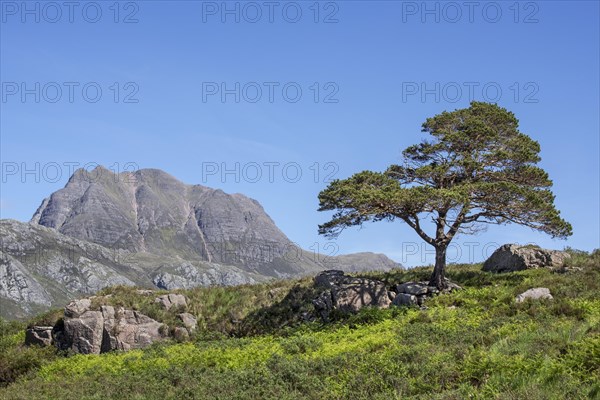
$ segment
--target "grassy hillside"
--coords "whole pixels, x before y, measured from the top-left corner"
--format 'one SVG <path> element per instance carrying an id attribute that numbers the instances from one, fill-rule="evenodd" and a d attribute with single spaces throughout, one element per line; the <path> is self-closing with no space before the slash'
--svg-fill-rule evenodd
<path id="1" fill-rule="evenodd" d="M 600 250 L 590 255 L 574 252 L 570 265 L 576 269 L 563 273 L 543 269 L 504 274 L 482 273 L 480 265 L 449 266 L 449 277 L 466 289 L 427 300 L 425 310 L 415 308 L 367 309 L 354 316 L 338 316 L 333 323 L 323 324 L 312 318 L 310 300 L 316 295 L 309 279 L 227 288 L 201 288 L 183 292 L 190 300 L 190 312 L 198 316 L 200 329 L 193 341 L 184 343 L 164 342 L 147 349 L 121 353 L 66 356 L 51 349 L 22 347 L 24 323 L 0 323 L 0 379 L 6 384 L 0 390 L 0 398 L 13 399 L 48 398 L 85 399 L 386 399 L 394 398 L 439 399 L 491 398 L 496 399 L 600 399 Z M 146 298 L 122 287 L 104 291 L 114 293 L 109 301 L 135 307 L 167 322 L 173 317 L 158 311 Z M 367 274 L 390 283 L 427 278 L 432 269 L 424 267 L 410 270 Z M 515 303 L 515 296 L 531 287 L 548 287 L 555 299 Z M 54 322 L 60 313 L 50 312 L 29 323 Z"/>

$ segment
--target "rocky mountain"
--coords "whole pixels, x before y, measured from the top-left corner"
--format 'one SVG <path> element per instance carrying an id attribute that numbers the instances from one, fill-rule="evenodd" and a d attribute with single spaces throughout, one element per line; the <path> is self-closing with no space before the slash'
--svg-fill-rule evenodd
<path id="1" fill-rule="evenodd" d="M 246 272 L 236 267 L 205 262 L 176 260 L 145 253 L 131 253 L 126 251 L 112 249 L 93 243 L 66 236 L 53 229 L 38 225 L 10 220 L 0 220 L 0 237 L 2 241 L 0 251 L 0 317 L 21 318 L 57 306 L 62 306 L 74 298 L 92 294 L 105 287 L 117 285 L 133 285 L 149 288 L 171 288 L 215 285 L 252 283 L 266 279 L 265 277 Z M 165 279 L 171 276 L 171 282 Z M 166 280 L 167 284 L 161 284 Z"/>
<path id="2" fill-rule="evenodd" d="M 198 185 L 187 185 L 157 168 L 116 174 L 100 166 L 92 171 L 77 170 L 64 187 L 44 200 L 28 224 L 7 220 L 0 220 L 0 235 L 2 242 L 0 265 L 0 315 L 10 317 L 27 315 L 49 306 L 64 305 L 66 301 L 82 294 L 90 294 L 104 287 L 119 284 L 167 289 L 188 288 L 201 285 L 232 285 L 257 282 L 272 278 L 284 278 L 309 274 L 333 268 L 349 271 L 374 269 L 387 270 L 399 265 L 381 254 L 363 253 L 331 257 L 317 257 L 310 251 L 295 246 L 277 227 L 258 202 L 241 194 L 227 194 L 220 190 Z"/>

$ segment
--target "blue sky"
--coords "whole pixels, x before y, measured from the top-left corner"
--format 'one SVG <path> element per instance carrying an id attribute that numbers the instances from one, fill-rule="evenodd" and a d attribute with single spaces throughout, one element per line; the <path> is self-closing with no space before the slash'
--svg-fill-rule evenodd
<path id="1" fill-rule="evenodd" d="M 296 243 L 327 253 L 328 240 L 317 235 L 317 224 L 327 221 L 327 214 L 317 212 L 317 196 L 327 177 L 344 178 L 364 169 L 381 170 L 399 161 L 402 149 L 425 138 L 419 127 L 426 118 L 440 112 L 468 106 L 470 99 L 496 102 L 517 114 L 523 131 L 541 143 L 542 165 L 553 180 L 557 206 L 574 228 L 574 236 L 563 242 L 518 226 L 492 227 L 476 236 L 458 237 L 448 261 L 480 261 L 502 242 L 536 243 L 553 249 L 568 246 L 588 250 L 600 247 L 599 144 L 599 3 L 595 1 L 478 2 L 470 8 L 467 2 L 347 1 L 332 2 L 228 2 L 224 2 L 169 1 L 109 2 L 77 2 L 70 10 L 60 2 L 2 2 L 0 31 L 2 96 L 0 121 L 2 170 L 1 217 L 27 221 L 45 196 L 65 185 L 72 164 L 91 168 L 98 163 L 115 170 L 158 167 L 187 183 L 197 183 L 257 198 L 281 229 Z M 345 231 L 336 242 L 338 252 L 379 251 L 408 266 L 432 262 L 431 251 L 405 224 L 381 222 Z"/>

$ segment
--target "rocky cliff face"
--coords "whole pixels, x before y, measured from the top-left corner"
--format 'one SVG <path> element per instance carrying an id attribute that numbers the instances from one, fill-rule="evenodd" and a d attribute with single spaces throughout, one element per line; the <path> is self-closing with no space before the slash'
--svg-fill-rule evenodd
<path id="1" fill-rule="evenodd" d="M 316 260 L 312 252 L 298 248 L 280 231 L 258 202 L 241 194 L 231 194 L 199 185 L 186 185 L 161 170 L 148 169 L 118 174 L 98 166 L 94 171 L 77 170 L 63 188 L 44 200 L 28 224 L 6 220 L 0 221 L 0 236 L 2 240 L 0 266 L 0 315 L 11 317 L 27 315 L 54 305 L 64 305 L 69 300 L 82 294 L 91 294 L 104 287 L 119 284 L 168 289 L 188 288 L 200 285 L 231 285 L 256 282 L 271 278 L 284 278 L 315 273 L 332 267 L 349 271 L 372 269 L 386 270 L 398 265 L 381 254 L 361 253 Z"/>
<path id="2" fill-rule="evenodd" d="M 187 261 L 138 252 L 111 249 L 97 244 L 64 235 L 51 228 L 10 220 L 0 220 L 0 237 L 2 241 L 0 248 L 0 317 L 20 318 L 57 306 L 64 306 L 70 299 L 92 294 L 105 287 L 117 285 L 132 285 L 149 288 L 188 288 L 201 285 L 231 285 L 257 282 L 266 278 L 246 272 L 235 267 L 199 261 Z"/>
<path id="3" fill-rule="evenodd" d="M 281 255 L 290 241 L 277 227 L 258 202 L 240 194 L 227 194 L 222 191 L 198 185 L 187 185 L 162 171 L 154 169 L 145 169 L 130 173 L 116 174 L 99 166 L 93 171 L 77 170 L 63 189 L 56 192 L 43 202 L 32 218 L 32 222 L 55 229 L 66 235 L 99 244 L 114 249 L 120 249 L 136 252 L 142 251 L 160 255 L 177 255 L 212 262 L 226 262 L 227 264 L 248 266 L 248 263 L 260 263 L 260 254 L 252 254 L 252 244 L 272 244 L 275 255 Z M 228 257 L 227 246 L 235 251 L 236 257 Z M 262 261 L 268 261 L 266 254 Z"/>

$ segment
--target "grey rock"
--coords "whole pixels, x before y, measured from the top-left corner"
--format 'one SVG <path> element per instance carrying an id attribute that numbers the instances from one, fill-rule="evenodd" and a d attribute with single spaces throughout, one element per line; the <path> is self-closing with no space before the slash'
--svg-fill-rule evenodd
<path id="1" fill-rule="evenodd" d="M 398 293 L 394 299 L 392 303 L 392 305 L 399 306 L 411 306 L 416 305 L 418 304 L 418 300 L 416 296 L 411 294 L 403 293 Z"/>
<path id="2" fill-rule="evenodd" d="M 176 327 L 174 328 L 173 337 L 178 341 L 185 341 L 190 338 L 189 337 L 188 329 L 180 327 Z"/>
<path id="3" fill-rule="evenodd" d="M 532 288 L 520 294 L 515 298 L 516 302 L 521 303 L 528 299 L 554 299 L 550 292 L 549 288 Z"/>
<path id="4" fill-rule="evenodd" d="M 121 307 L 116 309 L 112 306 L 101 306 L 100 310 L 90 310 L 92 302 L 88 299 L 81 299 L 70 303 L 65 309 L 64 325 L 61 332 L 55 336 L 59 347 L 83 354 L 98 354 L 110 351 L 144 348 L 156 341 L 164 339 L 163 330 L 163 324 L 158 322 L 153 319 L 134 310 L 125 309 Z"/>
<path id="5" fill-rule="evenodd" d="M 178 294 L 167 294 L 159 296 L 155 299 L 155 302 L 160 304 L 164 309 L 168 310 L 173 307 L 178 307 L 187 308 L 187 301 L 184 295 Z"/>
<path id="6" fill-rule="evenodd" d="M 391 302 L 387 294 L 387 287 L 381 282 L 370 280 L 365 280 L 357 284 L 342 285 L 331 289 L 332 296 L 335 308 L 345 312 L 356 312 L 366 306 L 374 306 L 380 308 L 388 308 Z"/>
<path id="7" fill-rule="evenodd" d="M 53 344 L 53 338 L 52 334 L 53 326 L 32 326 L 34 327 L 27 328 L 25 338 L 25 345 L 29 346 L 34 345 L 45 346 L 49 346 Z"/>
<path id="8" fill-rule="evenodd" d="M 345 275 L 344 271 L 338 270 L 327 270 L 322 272 L 315 276 L 314 281 L 315 286 L 323 288 L 330 289 L 335 286 L 348 282 L 351 278 Z"/>
<path id="9" fill-rule="evenodd" d="M 75 300 L 69 303 L 65 308 L 64 313 L 65 317 L 74 318 L 80 317 L 83 314 L 90 309 L 91 305 L 91 300 L 92 299 L 88 298 L 81 299 Z"/>
<path id="10" fill-rule="evenodd" d="M 455 291 L 462 290 L 463 288 L 457 284 L 453 282 L 452 282 L 446 278 L 445 280 L 446 286 L 447 287 L 443 290 L 446 292 L 450 292 Z M 435 293 L 439 292 L 436 287 L 431 287 L 431 292 L 429 293 Z"/>
<path id="11" fill-rule="evenodd" d="M 104 324 L 104 319 L 101 311 L 93 311 L 87 310 L 77 317 L 72 318 L 65 316 L 64 321 L 64 344 L 60 347 L 68 348 L 77 353 L 86 354 L 100 354 L 102 347 Z"/>
<path id="12" fill-rule="evenodd" d="M 115 317 L 116 321 L 115 350 L 127 350 L 143 348 L 149 346 L 154 342 L 164 339 L 163 333 L 161 332 L 163 324 L 158 322 L 151 318 L 136 311 L 120 308 L 116 313 Z"/>
<path id="13" fill-rule="evenodd" d="M 397 290 L 396 288 L 397 293 L 402 293 L 414 295 L 422 295 L 427 294 L 429 290 L 427 283 L 413 282 L 408 282 L 397 285 Z"/>
<path id="14" fill-rule="evenodd" d="M 483 266 L 483 271 L 500 272 L 511 272 L 533 268 L 548 267 L 558 267 L 562 266 L 565 260 L 571 256 L 568 253 L 554 250 L 543 249 L 535 246 L 522 246 L 514 244 L 505 244 L 496 250 L 485 262 Z"/>
<path id="15" fill-rule="evenodd" d="M 327 322 L 329 319 L 329 314 L 333 309 L 333 301 L 331 291 L 327 290 L 320 293 L 317 298 L 315 298 L 312 302 L 314 306 L 316 311 L 319 315 L 323 321 Z"/>
<path id="16" fill-rule="evenodd" d="M 54 306 L 64 306 L 71 299 L 94 293 L 107 286 L 116 285 L 131 285 L 136 284 L 148 286 L 149 282 L 136 266 L 120 263 L 117 259 L 120 254 L 95 244 L 68 237 L 46 227 L 9 220 L 0 220 L 0 239 L 2 243 L 0 254 L 0 316 L 7 318 L 15 318 L 15 314 L 7 311 L 6 302 L 12 302 L 13 307 L 21 310 L 26 317 Z"/>
<path id="17" fill-rule="evenodd" d="M 197 319 L 192 314 L 188 313 L 182 313 L 178 315 L 179 318 L 183 323 L 187 330 L 191 333 L 195 331 L 197 327 Z"/>
<path id="18" fill-rule="evenodd" d="M 319 314 L 323 320 L 327 321 L 331 311 L 336 310 L 343 312 L 354 313 L 367 306 L 372 306 L 380 308 L 387 308 L 391 303 L 387 288 L 383 282 L 364 278 L 356 278 L 344 275 L 341 271 L 332 270 L 322 272 L 314 278 L 315 286 L 325 289 L 313 302 L 315 309 Z"/>

